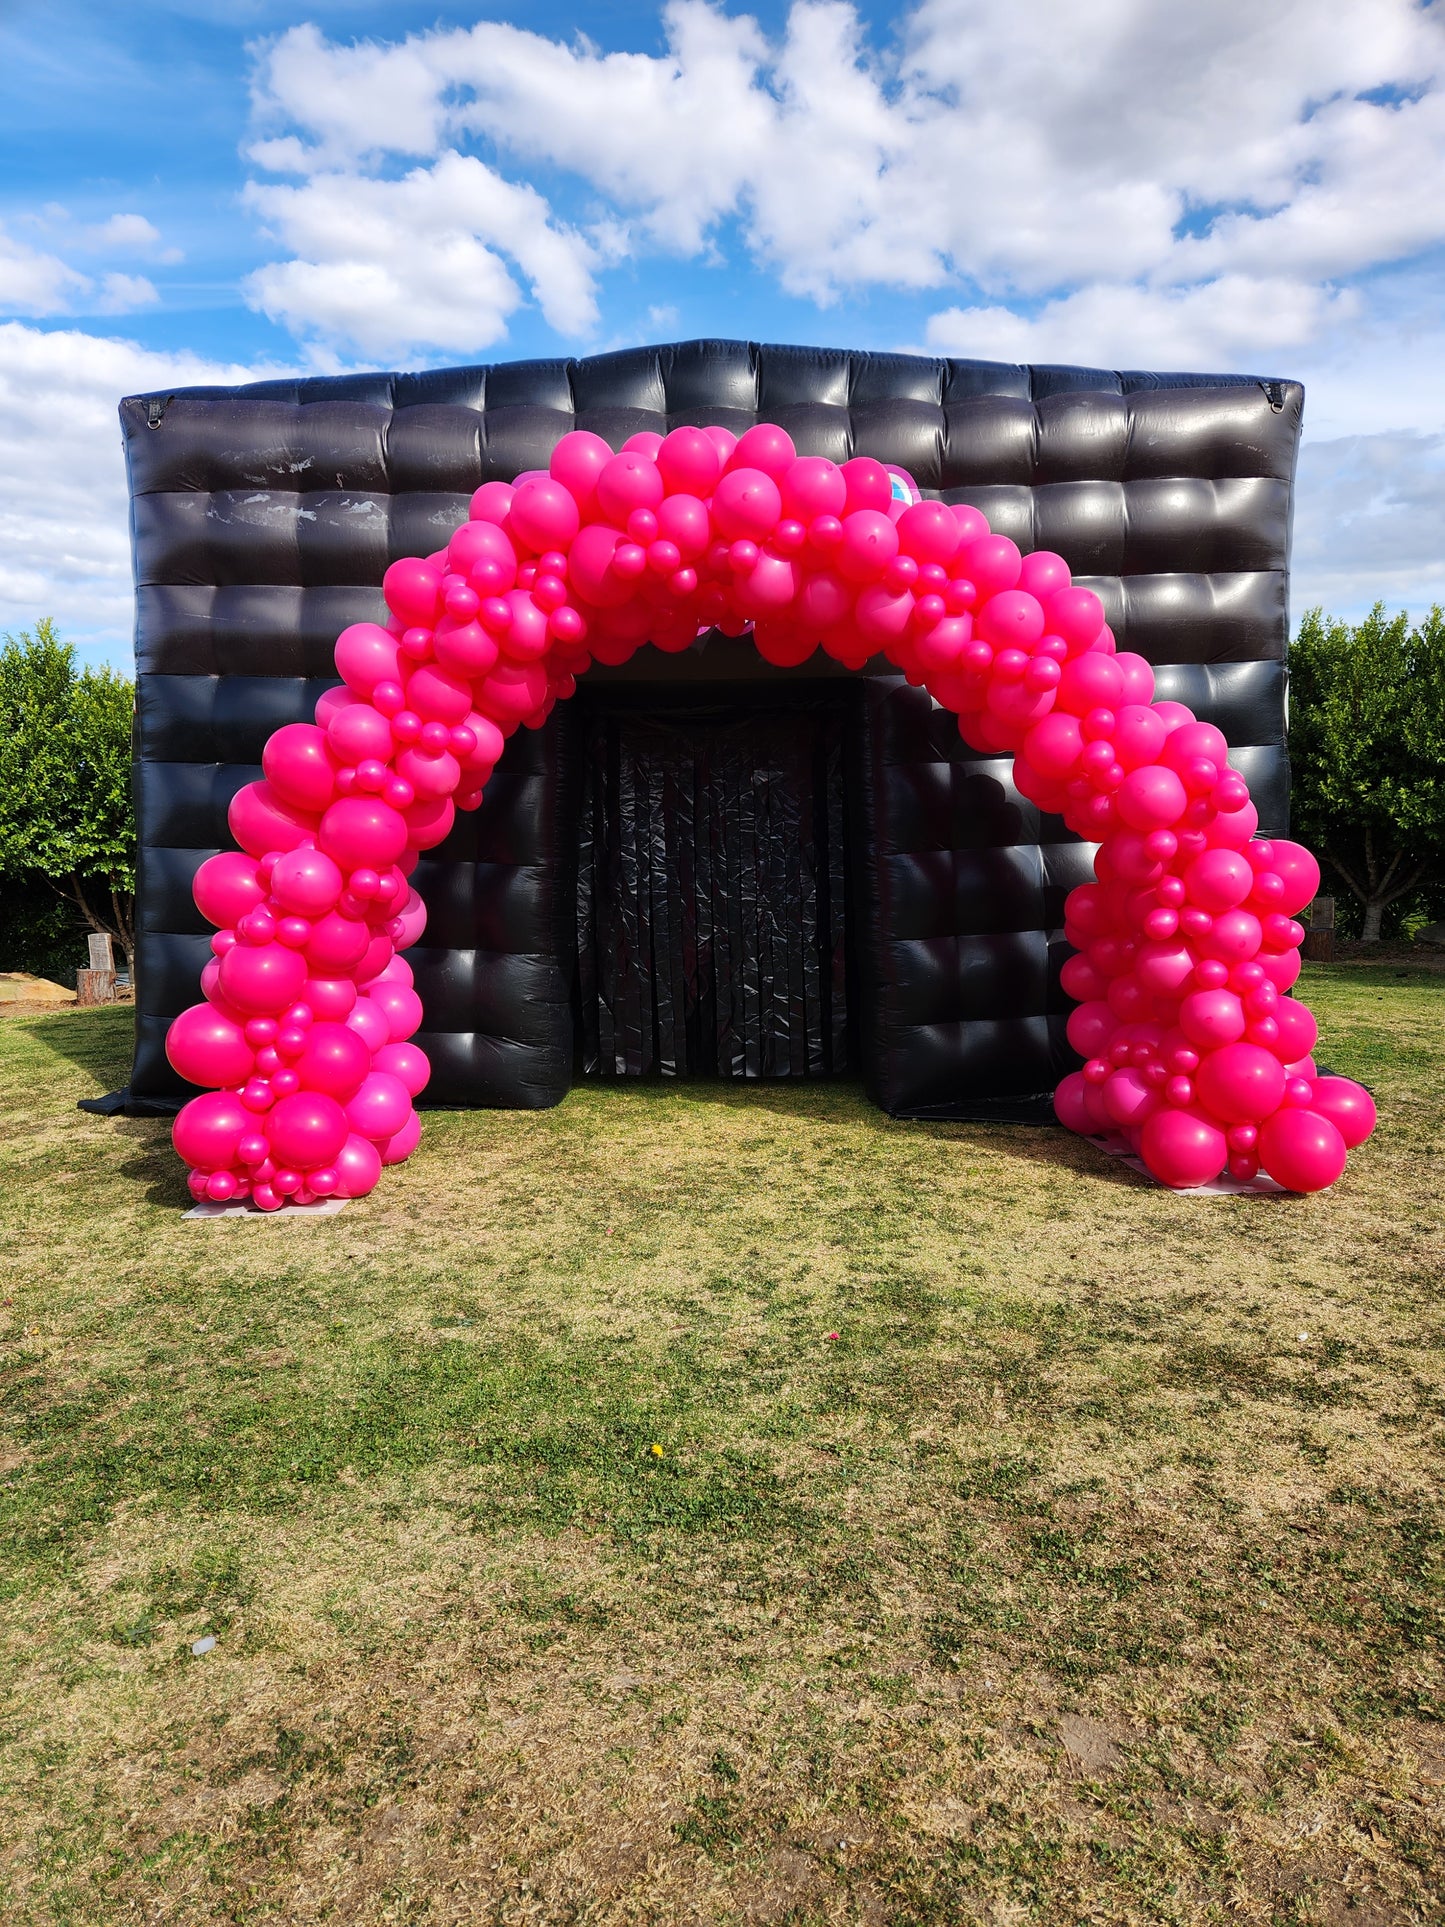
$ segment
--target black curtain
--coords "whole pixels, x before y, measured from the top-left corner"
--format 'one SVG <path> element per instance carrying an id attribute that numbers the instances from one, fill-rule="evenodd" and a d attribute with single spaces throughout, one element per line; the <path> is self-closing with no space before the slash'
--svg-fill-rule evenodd
<path id="1" fill-rule="evenodd" d="M 587 713 L 577 884 L 579 1068 L 603 1076 L 773 1078 L 833 1075 L 849 1068 L 843 788 L 844 700 L 830 692 L 782 706 L 724 705 L 668 711 L 599 707 Z"/>

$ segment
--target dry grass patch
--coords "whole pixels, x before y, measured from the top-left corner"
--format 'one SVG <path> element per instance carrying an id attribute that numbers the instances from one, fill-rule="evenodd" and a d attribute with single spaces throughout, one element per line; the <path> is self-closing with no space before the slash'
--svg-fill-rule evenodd
<path id="1" fill-rule="evenodd" d="M 1331 1063 L 1377 1090 L 1383 1129 L 1332 1194 L 1312 1200 L 1174 1198 L 1057 1132 L 890 1123 L 850 1089 L 581 1089 L 554 1113 L 433 1115 L 420 1153 L 372 1199 L 324 1221 L 181 1223 L 184 1190 L 161 1124 L 93 1119 L 72 1104 L 123 1075 L 126 1014 L 76 1011 L 0 1023 L 0 1283 L 4 1390 L 0 1912 L 19 1923 L 166 1922 L 1373 1922 L 1442 1919 L 1441 1484 L 1445 1262 L 1441 978 L 1356 966 L 1310 976 Z"/>

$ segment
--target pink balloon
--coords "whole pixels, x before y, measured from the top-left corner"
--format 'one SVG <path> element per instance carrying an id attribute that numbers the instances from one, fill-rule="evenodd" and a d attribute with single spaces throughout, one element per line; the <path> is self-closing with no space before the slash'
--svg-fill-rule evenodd
<path id="1" fill-rule="evenodd" d="M 394 808 L 373 796 L 351 796 L 332 804 L 319 823 L 318 845 L 335 860 L 345 874 L 364 866 L 380 871 L 389 868 L 401 855 L 407 846 L 407 822 Z"/>
<path id="2" fill-rule="evenodd" d="M 820 516 L 841 517 L 846 507 L 847 485 L 837 465 L 823 457 L 800 457 L 791 464 L 779 481 L 783 514 L 807 524 Z M 955 525 L 950 531 L 953 545 L 958 541 Z"/>
<path id="3" fill-rule="evenodd" d="M 1315 1082 L 1310 1110 L 1332 1123 L 1339 1132 L 1347 1148 L 1352 1150 L 1365 1141 L 1376 1127 L 1377 1115 L 1374 1100 L 1364 1087 L 1348 1078 L 1326 1075 Z"/>
<path id="4" fill-rule="evenodd" d="M 1131 1067 L 1114 1071 L 1103 1085 L 1103 1102 L 1110 1119 L 1122 1128 L 1138 1128 L 1158 1108 L 1162 1100 L 1157 1092 L 1145 1084 L 1139 1072 Z"/>
<path id="5" fill-rule="evenodd" d="M 1117 809 L 1125 822 L 1142 832 L 1170 828 L 1182 817 L 1188 798 L 1176 773 L 1158 763 L 1137 768 L 1126 776 L 1117 794 Z M 1080 663 L 1096 659 L 1086 657 L 1078 659 Z"/>
<path id="6" fill-rule="evenodd" d="M 388 761 L 393 751 L 393 738 L 390 723 L 368 702 L 349 700 L 344 706 L 333 709 L 325 726 L 328 744 L 338 764 L 354 766 L 365 760 Z"/>
<path id="7" fill-rule="evenodd" d="M 1145 944 L 1138 954 L 1135 967 L 1139 983 L 1150 993 L 1161 996 L 1176 996 L 1192 976 L 1194 968 L 1194 957 L 1185 943 L 1171 940 Z"/>
<path id="8" fill-rule="evenodd" d="M 322 1092 L 307 1090 L 284 1096 L 265 1117 L 265 1129 L 272 1155 L 279 1165 L 303 1172 L 331 1164 L 342 1150 L 348 1135 L 347 1115 L 335 1098 Z"/>
<path id="9" fill-rule="evenodd" d="M 190 1100 L 177 1115 L 173 1129 L 173 1142 L 178 1155 L 189 1165 L 208 1172 L 235 1164 L 240 1141 L 253 1127 L 252 1115 L 234 1094 L 227 1092 L 209 1092 Z"/>
<path id="10" fill-rule="evenodd" d="M 468 680 L 434 664 L 423 664 L 412 671 L 406 683 L 406 697 L 408 708 L 425 720 L 438 720 L 450 726 L 462 723 L 472 708 L 471 688 Z"/>
<path id="11" fill-rule="evenodd" d="M 1332 1185 L 1344 1171 L 1347 1155 L 1346 1143 L 1337 1126 L 1330 1119 L 1306 1109 L 1285 1108 L 1261 1123 L 1257 1151 L 1264 1170 L 1286 1189 L 1308 1194 Z"/>
<path id="12" fill-rule="evenodd" d="M 1056 1116 L 1064 1127 L 1079 1134 L 1091 1134 L 1095 1128 L 1086 1104 L 1087 1085 L 1081 1072 L 1075 1071 L 1065 1076 L 1056 1088 L 1054 1102 Z"/>
<path id="13" fill-rule="evenodd" d="M 664 496 L 664 483 L 656 463 L 643 452 L 634 450 L 612 456 L 603 466 L 597 479 L 596 490 L 598 510 L 617 526 L 625 526 L 631 513 L 638 509 L 655 510 Z"/>
<path id="14" fill-rule="evenodd" d="M 1245 1014 L 1240 999 L 1227 989 L 1196 991 L 1184 999 L 1179 1010 L 1179 1024 L 1191 1042 L 1204 1050 L 1235 1042 L 1243 1035 L 1246 1025 Z"/>
<path id="15" fill-rule="evenodd" d="M 407 557 L 390 564 L 383 577 L 383 593 L 389 607 L 409 625 L 431 625 L 440 604 L 441 579 L 438 571 L 421 559 Z"/>
<path id="16" fill-rule="evenodd" d="M 976 626 L 980 636 L 1001 648 L 1010 647 L 1028 651 L 1043 634 L 1043 613 L 1037 599 L 1018 589 L 1000 592 L 986 601 L 979 612 Z"/>
<path id="17" fill-rule="evenodd" d="M 346 1106 L 345 1114 L 351 1130 L 374 1142 L 385 1142 L 401 1130 L 411 1112 L 410 1094 L 398 1078 L 385 1072 L 372 1071 Z"/>
<path id="18" fill-rule="evenodd" d="M 257 946 L 238 945 L 221 958 L 218 981 L 223 994 L 231 1005 L 247 1016 L 277 1015 L 296 1001 L 306 981 L 307 967 L 300 953 L 275 942 Z"/>
<path id="19" fill-rule="evenodd" d="M 220 928 L 232 927 L 249 911 L 265 900 L 266 890 L 260 881 L 255 858 L 241 852 L 222 852 L 207 859 L 197 871 L 193 883 L 194 900 L 208 921 Z"/>
<path id="20" fill-rule="evenodd" d="M 835 557 L 838 573 L 854 583 L 870 583 L 878 581 L 887 565 L 898 552 L 898 537 L 896 527 L 887 514 L 871 510 L 857 510 L 844 517 L 842 540 Z"/>
<path id="21" fill-rule="evenodd" d="M 452 827 L 455 816 L 455 806 L 450 797 L 420 797 L 405 813 L 405 827 L 409 844 L 413 850 L 427 850 L 442 842 Z"/>
<path id="22" fill-rule="evenodd" d="M 657 453 L 657 464 L 668 490 L 673 493 L 703 497 L 711 493 L 721 472 L 723 457 L 716 443 L 705 431 L 690 426 L 672 430 L 664 439 Z"/>
<path id="23" fill-rule="evenodd" d="M 1071 587 L 1056 592 L 1046 603 L 1045 613 L 1048 630 L 1064 639 L 1076 655 L 1087 649 L 1104 627 L 1104 611 L 1098 597 L 1087 589 Z"/>
<path id="24" fill-rule="evenodd" d="M 612 459 L 613 451 L 603 439 L 590 431 L 574 430 L 563 436 L 553 451 L 548 472 L 566 487 L 573 496 L 584 516 L 590 513 L 595 504 L 598 479 L 604 466 Z"/>
<path id="25" fill-rule="evenodd" d="M 422 1091 L 429 1080 L 431 1067 L 425 1053 L 415 1044 L 408 1042 L 387 1043 L 377 1052 L 372 1060 L 373 1068 L 397 1077 L 413 1099 Z"/>
<path id="26" fill-rule="evenodd" d="M 1278 1039 L 1275 1048 L 1282 1062 L 1289 1063 L 1310 1055 L 1313 1051 L 1318 1037 L 1318 1024 L 1309 1009 L 1293 998 L 1282 997 L 1271 1013 L 1278 1027 Z"/>
<path id="27" fill-rule="evenodd" d="M 1103 654 L 1091 653 L 1076 657 L 1064 664 L 1057 692 L 1056 705 L 1059 709 L 1082 717 L 1097 709 L 1115 710 L 1123 701 L 1123 677 L 1113 659 Z"/>
<path id="28" fill-rule="evenodd" d="M 1320 874 L 1319 865 L 1309 851 L 1298 844 L 1285 839 L 1271 839 L 1273 850 L 1272 869 L 1281 877 L 1285 887 L 1284 899 L 1276 906 L 1286 916 L 1293 916 L 1316 896 L 1319 890 Z"/>
<path id="29" fill-rule="evenodd" d="M 294 915 L 315 918 L 323 916 L 334 907 L 343 887 L 344 879 L 340 870 L 332 859 L 317 849 L 300 849 L 281 855 L 271 872 L 270 894 L 282 911 Z"/>
<path id="30" fill-rule="evenodd" d="M 1247 860 L 1236 852 L 1224 849 L 1210 849 L 1196 857 L 1185 870 L 1184 879 L 1190 901 L 1213 914 L 1228 911 L 1244 903 L 1254 888 L 1254 872 Z"/>
<path id="31" fill-rule="evenodd" d="M 401 670 L 397 639 L 385 629 L 375 623 L 357 623 L 342 631 L 335 646 L 335 666 L 348 685 L 363 697 L 370 697 L 378 682 L 401 682 Z"/>
<path id="32" fill-rule="evenodd" d="M 1186 1110 L 1166 1108 L 1157 1111 L 1144 1122 L 1140 1140 L 1140 1154 L 1150 1171 L 1170 1188 L 1192 1189 L 1210 1181 L 1223 1171 L 1229 1151 L 1224 1131 Z"/>
<path id="33" fill-rule="evenodd" d="M 406 1124 L 380 1148 L 382 1165 L 392 1165 L 404 1161 L 418 1146 L 422 1133 L 421 1118 L 412 1110 Z"/>
<path id="34" fill-rule="evenodd" d="M 165 1046 L 167 1058 L 180 1076 L 188 1082 L 211 1087 L 240 1086 L 254 1073 L 255 1058 L 240 1026 L 207 1003 L 199 1003 L 181 1012 L 168 1029 Z"/>
<path id="35" fill-rule="evenodd" d="M 345 1020 L 346 1025 L 359 1034 L 372 1056 L 390 1041 L 390 1029 L 385 1013 L 378 1009 L 369 996 L 359 996 Z"/>
<path id="36" fill-rule="evenodd" d="M 1233 909 L 1214 917 L 1211 928 L 1197 941 L 1200 955 L 1228 963 L 1251 961 L 1257 956 L 1261 943 L 1260 920 L 1247 910 Z"/>
<path id="37" fill-rule="evenodd" d="M 423 1006 L 414 989 L 398 983 L 379 983 L 370 988 L 368 993 L 371 1003 L 386 1016 L 390 1039 L 394 1043 L 403 1042 L 419 1028 L 423 1018 Z"/>
<path id="38" fill-rule="evenodd" d="M 1079 1005 L 1069 1015 L 1066 1028 L 1069 1044 L 1082 1057 L 1091 1058 L 1101 1051 L 1118 1027 L 1118 1021 L 1105 1002 L 1090 1001 Z"/>
<path id="39" fill-rule="evenodd" d="M 303 975 L 310 974 L 324 979 L 347 974 L 361 961 L 371 940 L 369 929 L 365 923 L 332 911 L 318 918 L 313 924 L 310 938 L 304 947 Z"/>
<path id="40" fill-rule="evenodd" d="M 537 555 L 552 550 L 565 551 L 578 533 L 580 520 L 577 503 L 568 489 L 555 479 L 529 481 L 516 488 L 509 514 L 509 526 Z"/>
<path id="41" fill-rule="evenodd" d="M 281 727 L 272 733 L 263 750 L 262 764 L 266 779 L 283 802 L 293 809 L 317 813 L 323 810 L 335 795 L 336 767 L 329 752 L 326 732 L 312 724 L 296 723 Z"/>
<path id="42" fill-rule="evenodd" d="M 757 468 L 740 467 L 729 470 L 718 483 L 713 500 L 713 519 L 719 535 L 726 540 L 748 539 L 759 541 L 771 534 L 782 516 L 782 497 L 777 484 L 771 476 Z"/>
<path id="43" fill-rule="evenodd" d="M 1043 775 L 1056 779 L 1068 778 L 1075 773 L 1083 747 L 1081 726 L 1077 718 L 1065 713 L 1053 712 L 1032 725 L 1024 739 L 1023 753 L 1031 764 Z"/>
<path id="44" fill-rule="evenodd" d="M 371 1054 L 361 1036 L 345 1022 L 322 1021 L 313 1023 L 306 1033 L 305 1043 L 294 1065 L 305 1089 L 323 1093 L 343 1103 L 354 1096 L 372 1067 Z"/>
<path id="45" fill-rule="evenodd" d="M 338 1181 L 335 1195 L 347 1198 L 356 1198 L 367 1195 L 379 1181 L 382 1167 L 380 1156 L 375 1146 L 362 1136 L 351 1133 L 333 1162 Z"/>
<path id="46" fill-rule="evenodd" d="M 357 986 L 349 978 L 331 979 L 309 978 L 303 990 L 303 999 L 318 1020 L 342 1023 L 347 1019 L 357 1000 Z"/>
<path id="47" fill-rule="evenodd" d="M 426 927 L 426 908 L 418 893 L 412 888 L 405 905 L 398 914 L 396 921 L 400 926 L 400 930 L 394 940 L 398 950 L 409 948 L 419 940 Z"/>
<path id="48" fill-rule="evenodd" d="M 294 809 L 283 801 L 265 780 L 247 784 L 237 791 L 228 808 L 228 825 L 233 836 L 243 849 L 257 857 L 294 848 L 317 833 L 317 819 L 314 814 Z"/>
<path id="49" fill-rule="evenodd" d="M 1284 1067 L 1273 1051 L 1238 1041 L 1214 1051 L 1203 1058 L 1194 1080 L 1201 1105 L 1225 1123 L 1257 1123 L 1277 1109 L 1283 1098 L 1286 1078 Z"/>

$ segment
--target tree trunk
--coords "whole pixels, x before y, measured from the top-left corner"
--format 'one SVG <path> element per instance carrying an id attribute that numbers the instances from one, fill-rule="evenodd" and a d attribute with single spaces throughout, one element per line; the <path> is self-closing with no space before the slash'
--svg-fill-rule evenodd
<path id="1" fill-rule="evenodd" d="M 1380 941 L 1382 916 L 1388 898 L 1366 900 L 1364 910 L 1362 933 L 1362 941 L 1368 943 L 1376 943 Z"/>

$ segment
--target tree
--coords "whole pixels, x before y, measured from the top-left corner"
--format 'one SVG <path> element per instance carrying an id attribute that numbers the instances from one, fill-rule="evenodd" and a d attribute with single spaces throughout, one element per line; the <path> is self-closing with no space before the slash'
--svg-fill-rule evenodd
<path id="1" fill-rule="evenodd" d="M 1305 615 L 1290 657 L 1291 753 L 1294 816 L 1299 832 L 1327 862 L 1363 908 L 1363 940 L 1378 941 L 1386 907 L 1445 878 L 1445 615 L 1437 606 L 1414 628 L 1404 612 L 1389 619 L 1380 603 L 1355 627 L 1313 609 Z"/>
<path id="2" fill-rule="evenodd" d="M 109 670 L 77 672 L 73 648 L 59 639 L 52 620 L 41 619 L 33 634 L 6 635 L 0 649 L 0 873 L 41 879 L 76 907 L 93 930 L 113 936 L 130 966 L 133 946 L 135 824 L 131 785 L 132 683 Z"/>

